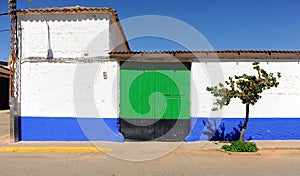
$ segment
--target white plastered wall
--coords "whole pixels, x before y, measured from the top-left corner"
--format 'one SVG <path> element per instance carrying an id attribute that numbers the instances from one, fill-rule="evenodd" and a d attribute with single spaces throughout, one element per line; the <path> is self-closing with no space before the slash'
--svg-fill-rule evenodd
<path id="1" fill-rule="evenodd" d="M 101 118 L 118 118 L 118 100 L 117 96 L 118 88 L 117 81 L 118 77 L 118 64 L 115 60 L 110 62 L 77 64 L 75 63 L 22 63 L 22 83 L 21 90 L 22 94 L 21 105 L 21 112 L 22 116 L 53 117 L 66 117 Z M 107 79 L 104 79 L 103 72 L 107 72 Z"/>
<path id="2" fill-rule="evenodd" d="M 47 57 L 50 41 L 50 48 L 53 53 L 53 58 L 71 58 L 90 57 L 107 56 L 110 50 L 109 41 L 109 26 L 110 16 L 107 14 L 61 14 L 57 15 L 53 14 L 43 14 L 43 16 L 39 14 L 33 14 L 29 15 L 18 15 L 18 27 L 22 30 L 19 30 L 20 42 L 20 58 L 39 57 Z M 48 25 L 49 27 L 49 34 L 48 31 Z"/>
<path id="3" fill-rule="evenodd" d="M 21 69 L 21 116 L 46 117 L 66 117 L 101 118 L 115 118 L 119 117 L 118 90 L 118 78 L 119 66 L 116 61 L 108 61 L 108 53 L 120 43 L 122 39 L 119 32 L 114 25 L 109 26 L 111 22 L 111 16 L 107 14 L 94 14 L 88 13 L 84 14 L 76 13 L 70 14 L 43 14 L 44 17 L 39 14 L 27 14 L 26 16 L 20 15 L 18 18 L 18 25 L 22 30 L 18 32 L 20 51 L 19 56 L 22 60 Z M 48 36 L 50 36 L 50 47 L 53 53 L 53 59 L 46 61 L 42 59 L 47 57 L 48 47 Z M 107 72 L 107 79 L 104 78 L 103 72 Z M 50 29 L 50 35 L 48 35 L 47 23 Z M 119 50 L 125 50 L 123 45 Z M 97 57 L 97 62 L 92 59 Z M 84 61 L 85 57 L 88 61 Z"/>
<path id="4" fill-rule="evenodd" d="M 270 90 L 266 90 L 262 95 L 262 99 L 259 100 L 258 103 L 250 107 L 250 117 L 279 118 L 287 118 L 300 117 L 300 110 L 298 107 L 300 104 L 300 83 L 299 79 L 300 75 L 300 64 L 297 62 L 261 62 L 260 66 L 268 72 L 273 72 L 274 73 L 281 72 L 282 77 L 279 81 L 280 83 L 278 88 L 271 88 Z M 210 80 L 216 80 L 216 76 L 220 76 L 222 75 L 213 75 L 207 71 L 206 67 L 215 67 L 220 66 L 224 79 L 223 81 L 219 78 L 217 79 L 224 83 L 225 78 L 227 80 L 229 76 L 240 75 L 245 73 L 252 74 L 257 74 L 253 69 L 252 62 L 235 62 L 205 63 L 192 63 L 191 78 L 192 76 L 191 97 L 191 117 L 216 117 L 211 111 L 213 104 L 213 96 L 205 90 L 207 86 L 213 86 Z M 223 115 L 220 117 L 237 118 L 243 118 L 245 115 L 245 105 L 241 104 L 240 99 L 233 99 L 230 105 L 223 108 Z"/>

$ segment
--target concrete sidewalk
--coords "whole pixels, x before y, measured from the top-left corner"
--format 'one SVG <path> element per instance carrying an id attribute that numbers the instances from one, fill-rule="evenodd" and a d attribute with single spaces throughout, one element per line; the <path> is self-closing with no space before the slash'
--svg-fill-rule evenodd
<path id="1" fill-rule="evenodd" d="M 185 142 L 126 142 L 122 143 L 106 142 L 54 142 L 50 141 L 40 142 L 27 142 L 23 141 L 15 143 L 11 143 L 8 135 L 0 137 L 0 152 L 2 148 L 8 148 L 8 147 L 17 149 L 18 148 L 31 148 L 38 151 L 38 148 L 43 148 L 40 150 L 48 151 L 44 149 L 47 148 L 52 152 L 59 151 L 93 151 L 93 148 L 99 148 L 100 152 L 102 150 L 109 151 L 112 149 L 115 151 L 121 151 L 142 149 L 145 151 L 149 151 L 153 150 L 157 151 L 172 150 L 180 150 L 185 151 L 187 150 L 216 151 L 221 148 L 222 145 L 227 144 L 222 142 L 211 142 L 207 141 L 187 143 Z M 290 141 L 251 141 L 255 142 L 260 150 L 300 150 L 300 141 L 288 140 Z"/>

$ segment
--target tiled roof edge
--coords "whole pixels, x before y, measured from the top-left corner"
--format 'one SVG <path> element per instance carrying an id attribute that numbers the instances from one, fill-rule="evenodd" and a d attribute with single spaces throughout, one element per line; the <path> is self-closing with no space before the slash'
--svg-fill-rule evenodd
<path id="1" fill-rule="evenodd" d="M 21 9 L 17 10 L 17 13 L 44 13 L 61 12 L 107 12 L 116 13 L 116 10 L 112 9 L 113 8 L 101 7 L 87 7 L 75 6 L 72 6 L 68 7 L 61 7 L 49 8 L 45 8 L 27 9 Z"/>
<path id="2" fill-rule="evenodd" d="M 111 8 L 103 7 L 86 7 L 76 6 L 72 6 L 70 7 L 65 7 L 47 8 L 27 9 L 23 9 L 17 10 L 17 14 L 22 14 L 41 13 L 65 13 L 84 12 L 98 12 L 109 13 L 112 17 L 116 26 L 119 30 L 121 36 L 124 42 L 124 45 L 128 53 L 130 51 L 130 47 L 127 40 L 123 29 L 120 23 L 119 17 L 118 16 L 117 11 Z"/>
<path id="3" fill-rule="evenodd" d="M 244 53 L 268 53 L 266 54 L 273 53 L 284 53 L 295 54 L 299 53 L 300 55 L 300 51 L 294 50 L 201 50 L 189 51 L 181 50 L 177 51 L 176 50 L 172 51 L 132 51 L 128 52 L 120 51 L 113 51 L 109 53 L 112 54 L 169 54 L 192 53 L 216 53 L 214 54 L 223 53 L 237 53 L 235 54 Z"/>

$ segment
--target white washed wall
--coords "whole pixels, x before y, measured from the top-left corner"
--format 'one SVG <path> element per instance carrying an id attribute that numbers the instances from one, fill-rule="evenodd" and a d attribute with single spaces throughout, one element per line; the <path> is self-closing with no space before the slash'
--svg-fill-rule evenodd
<path id="1" fill-rule="evenodd" d="M 118 73 L 118 62 L 109 62 L 84 64 L 68 63 L 22 63 L 21 91 L 22 95 L 21 102 L 21 116 L 52 117 L 74 117 L 103 118 L 118 118 L 118 101 L 117 97 L 118 87 L 117 79 Z M 107 72 L 107 79 L 104 79 L 103 75 L 103 71 Z"/>
<path id="2" fill-rule="evenodd" d="M 276 73 L 280 71 L 283 77 L 279 80 L 280 84 L 278 88 L 273 88 L 264 92 L 262 97 L 255 106 L 250 106 L 250 116 L 253 117 L 283 117 L 281 118 L 290 117 L 300 117 L 300 110 L 298 106 L 300 105 L 300 83 L 299 79 L 300 75 L 300 64 L 297 62 L 262 62 L 261 65 L 266 71 Z M 191 117 L 214 117 L 211 111 L 213 100 L 213 96 L 205 90 L 207 86 L 212 85 L 210 81 L 211 80 L 206 68 L 209 67 L 214 67 L 217 69 L 218 64 L 221 68 L 224 76 L 224 80 L 218 79 L 223 82 L 230 76 L 236 75 L 241 75 L 244 73 L 249 73 L 256 74 L 255 70 L 252 69 L 252 63 L 248 62 L 221 62 L 221 63 L 192 63 L 192 69 L 191 103 Z M 245 113 L 245 105 L 241 104 L 239 99 L 231 101 L 230 105 L 223 109 L 223 117 L 244 117 Z M 213 75 L 212 78 L 214 81 L 217 75 Z"/>
<path id="3" fill-rule="evenodd" d="M 107 58 L 109 52 L 122 43 L 122 38 L 120 32 L 116 28 L 117 26 L 111 22 L 111 16 L 107 14 L 77 13 L 71 13 L 67 14 L 30 14 L 18 16 L 18 24 L 21 29 L 18 34 L 20 51 L 19 56 L 22 60 L 21 69 L 21 116 L 56 117 L 116 118 L 119 116 L 118 91 L 118 80 L 119 66 L 116 61 L 105 62 L 100 60 L 93 62 L 74 61 L 72 58 L 87 58 L 100 57 Z M 34 57 L 46 58 L 48 51 L 48 36 L 50 41 L 50 47 L 53 53 L 53 59 L 60 58 L 61 62 L 49 60 L 49 62 L 45 61 L 40 61 L 32 59 L 28 63 L 26 59 Z M 126 49 L 123 44 L 117 48 L 121 51 Z M 104 79 L 103 72 L 107 72 L 107 79 Z M 49 35 L 47 29 L 49 24 Z"/>
<path id="4" fill-rule="evenodd" d="M 23 30 L 19 30 L 19 37 L 21 38 L 20 49 L 20 58 L 39 57 L 47 57 L 48 45 L 48 37 L 49 37 L 51 49 L 53 53 L 53 58 L 73 58 L 88 57 L 107 56 L 110 51 L 109 40 L 109 30 L 110 16 L 107 14 L 61 14 L 57 15 L 53 14 L 46 14 L 42 15 L 38 14 L 32 15 L 18 15 L 18 27 Z M 49 26 L 49 36 L 48 34 L 47 23 Z"/>

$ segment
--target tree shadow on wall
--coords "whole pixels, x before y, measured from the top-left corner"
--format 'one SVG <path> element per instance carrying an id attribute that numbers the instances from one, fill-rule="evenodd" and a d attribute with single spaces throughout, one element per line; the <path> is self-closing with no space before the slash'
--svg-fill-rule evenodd
<path id="1" fill-rule="evenodd" d="M 232 131 L 228 132 L 225 132 L 226 128 L 225 129 L 225 125 L 223 122 L 218 128 L 216 120 L 214 120 L 213 125 L 211 121 L 207 120 L 203 120 L 203 124 L 206 129 L 206 131 L 203 131 L 202 134 L 208 136 L 210 142 L 211 141 L 227 141 L 229 142 L 234 141 L 238 141 L 241 133 L 242 127 L 242 123 L 241 121 L 238 125 L 238 127 L 233 127 Z M 252 140 L 252 139 L 251 135 L 250 137 L 245 140 Z"/>

